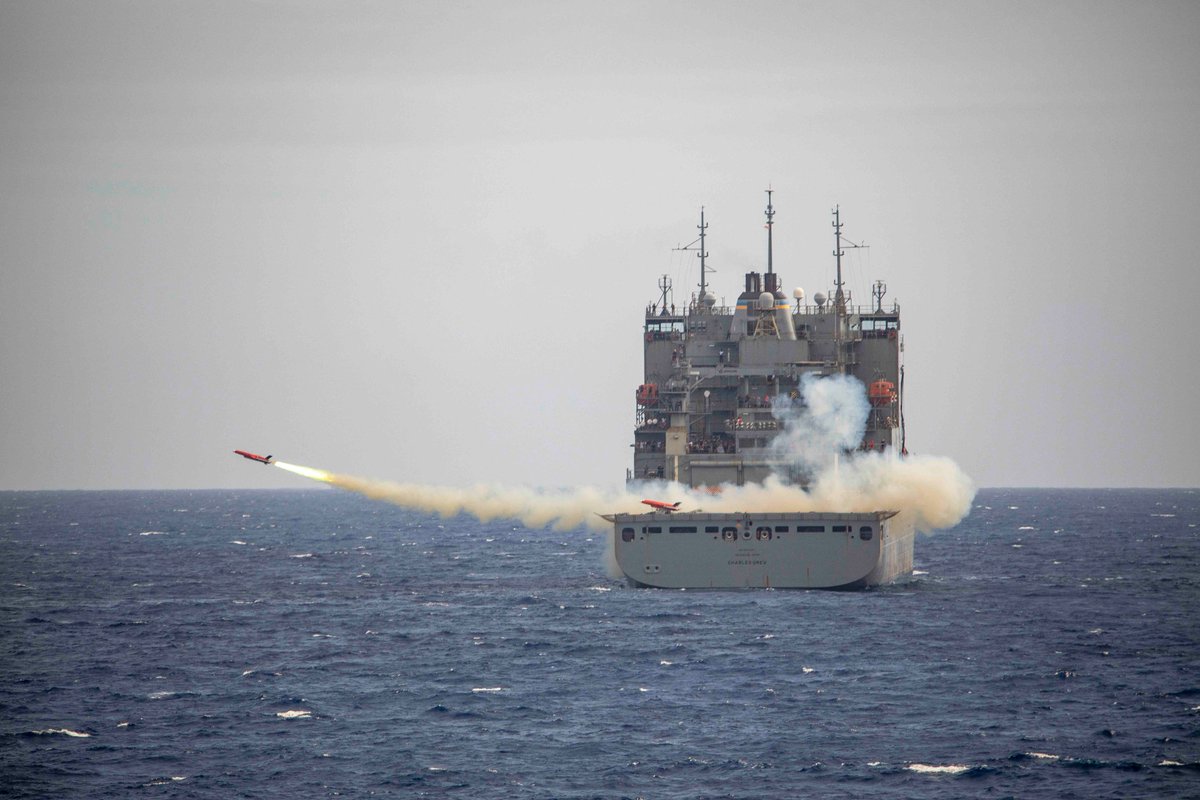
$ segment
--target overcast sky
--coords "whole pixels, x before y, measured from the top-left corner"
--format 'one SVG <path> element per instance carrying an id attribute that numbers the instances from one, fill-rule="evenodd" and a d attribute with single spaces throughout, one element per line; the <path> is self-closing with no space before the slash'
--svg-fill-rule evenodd
<path id="1" fill-rule="evenodd" d="M 707 207 L 715 293 L 732 301 L 747 269 L 765 267 L 764 188 L 775 187 L 775 264 L 786 285 L 827 290 L 833 281 L 830 209 L 840 203 L 847 238 L 871 245 L 847 257 L 854 300 L 867 304 L 872 280 L 885 279 L 904 316 L 909 449 L 953 457 L 982 486 L 1200 486 L 1200 4 L 1193 2 L 589 2 L 0 2 L 0 489 L 301 486 L 300 478 L 235 458 L 240 447 L 331 470 L 438 484 L 619 485 L 631 460 L 634 389 L 641 379 L 641 314 L 663 272 L 672 275 L 681 304 L 698 279 L 692 256 L 671 251 L 693 239 L 700 205 Z"/>

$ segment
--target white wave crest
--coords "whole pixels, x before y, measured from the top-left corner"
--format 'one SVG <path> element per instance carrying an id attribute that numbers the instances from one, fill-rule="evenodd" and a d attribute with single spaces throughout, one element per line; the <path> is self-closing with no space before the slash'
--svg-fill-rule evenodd
<path id="1" fill-rule="evenodd" d="M 31 731 L 32 734 L 39 735 L 61 735 L 76 738 L 90 738 L 91 734 L 84 732 L 64 728 L 58 729 L 47 729 Z"/>
<path id="2" fill-rule="evenodd" d="M 950 774 L 954 775 L 961 774 L 969 770 L 970 766 L 961 764 L 943 765 L 933 765 L 915 763 L 905 766 L 906 769 L 917 773 L 926 774 Z"/>

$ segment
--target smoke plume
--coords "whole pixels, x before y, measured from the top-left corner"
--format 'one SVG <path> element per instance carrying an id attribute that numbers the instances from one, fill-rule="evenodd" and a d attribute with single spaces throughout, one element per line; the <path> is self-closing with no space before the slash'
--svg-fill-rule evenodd
<path id="1" fill-rule="evenodd" d="M 801 378 L 798 397 L 779 395 L 773 401 L 772 414 L 781 424 L 780 433 L 770 442 L 769 451 L 773 459 L 785 464 L 782 477 L 799 482 L 824 473 L 833 467 L 840 453 L 856 448 L 861 441 L 870 410 L 863 384 L 853 376 L 837 375 L 822 378 L 806 372 Z"/>
<path id="2" fill-rule="evenodd" d="M 599 517 L 598 513 L 633 512 L 642 507 L 639 498 L 625 491 L 606 491 L 591 487 L 563 490 L 542 490 L 494 485 L 478 485 L 466 488 L 415 484 L 371 479 L 310 468 L 274 460 L 277 467 L 378 500 L 447 517 L 466 513 L 484 522 L 496 519 L 515 519 L 532 528 L 553 527 L 565 531 L 585 524 L 597 530 L 607 530 L 610 524 Z"/>
<path id="3" fill-rule="evenodd" d="M 570 529 L 585 525 L 602 532 L 611 528 L 598 514 L 647 511 L 640 501 L 646 496 L 683 501 L 681 510 L 720 512 L 857 511 L 895 511 L 918 531 L 925 532 L 955 526 L 969 511 L 975 489 L 970 479 L 948 458 L 929 456 L 902 456 L 893 451 L 848 454 L 862 440 L 869 409 L 864 385 L 847 375 L 821 378 L 806 374 L 800 384 L 800 397 L 777 398 L 772 409 L 782 428 L 769 447 L 772 458 L 784 464 L 779 473 L 760 485 L 722 486 L 716 493 L 701 491 L 672 482 L 640 487 L 645 494 L 585 487 L 555 491 L 487 485 L 462 488 L 374 480 L 275 461 L 274 466 L 379 500 L 448 517 L 466 513 L 481 520 L 516 519 L 528 527 Z M 806 490 L 793 482 L 798 476 L 808 480 Z"/>

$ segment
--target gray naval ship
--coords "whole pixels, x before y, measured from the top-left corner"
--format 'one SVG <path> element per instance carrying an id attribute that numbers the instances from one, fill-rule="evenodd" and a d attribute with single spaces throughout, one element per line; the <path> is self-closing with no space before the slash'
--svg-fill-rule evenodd
<path id="1" fill-rule="evenodd" d="M 905 453 L 902 350 L 899 305 L 885 306 L 886 284 L 874 282 L 870 307 L 854 306 L 842 278 L 843 248 L 860 246 L 843 237 L 839 209 L 832 211 L 837 280 L 831 294 L 817 293 L 808 304 L 802 288 L 785 295 L 773 266 L 773 206 L 767 190 L 767 265 L 765 273 L 750 271 L 734 308 L 719 305 L 707 284 L 706 220 L 701 209 L 698 239 L 683 249 L 697 251 L 700 267 L 699 292 L 678 312 L 672 302 L 670 277 L 659 280 L 660 299 L 646 308 L 644 327 L 644 381 L 637 389 L 634 465 L 626 474 L 629 485 L 667 480 L 716 493 L 724 486 L 760 483 L 773 475 L 805 487 L 810 478 L 770 446 L 782 425 L 772 409 L 781 395 L 799 399 L 804 376 L 852 375 L 864 384 L 871 407 L 859 451 L 874 450 L 895 458 Z M 745 588 L 754 587 L 850 589 L 886 583 L 911 573 L 914 531 L 895 508 L 851 513 L 800 511 L 709 513 L 679 509 L 681 504 L 647 499 L 652 512 L 602 515 L 612 522 L 616 562 L 632 585 L 664 588 Z"/>

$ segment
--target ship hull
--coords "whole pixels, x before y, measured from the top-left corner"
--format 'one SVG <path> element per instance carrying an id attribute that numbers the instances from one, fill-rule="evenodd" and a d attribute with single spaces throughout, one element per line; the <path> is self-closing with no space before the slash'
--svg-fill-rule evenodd
<path id="1" fill-rule="evenodd" d="M 911 525 L 896 519 L 894 511 L 859 513 L 662 513 L 606 515 L 613 524 L 613 545 L 617 564 L 632 585 L 657 588 L 720 589 L 745 588 L 856 589 L 889 583 L 911 574 L 914 533 Z"/>

